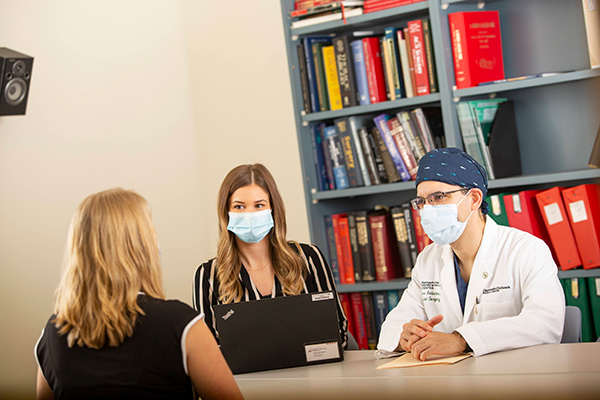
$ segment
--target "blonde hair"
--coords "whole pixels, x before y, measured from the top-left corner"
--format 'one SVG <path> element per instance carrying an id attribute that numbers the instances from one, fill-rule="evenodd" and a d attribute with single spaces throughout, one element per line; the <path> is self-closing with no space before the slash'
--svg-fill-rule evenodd
<path id="1" fill-rule="evenodd" d="M 98 349 L 102 348 L 107 341 L 110 346 L 117 346 L 132 335 L 137 316 L 144 313 L 137 303 L 139 290 L 152 297 L 164 299 L 159 259 L 158 240 L 152 221 L 150 206 L 141 195 L 119 188 L 92 194 L 82 202 L 74 213 L 70 226 L 62 277 L 56 293 L 55 318 L 54 322 L 60 334 L 66 334 L 69 347 L 75 345 Z"/>
<path id="2" fill-rule="evenodd" d="M 268 194 L 274 221 L 274 226 L 268 235 L 273 269 L 275 274 L 281 283 L 283 292 L 288 295 L 300 294 L 303 289 L 303 279 L 307 273 L 305 265 L 299 254 L 292 249 L 286 239 L 287 229 L 284 204 L 276 185 L 274 178 L 265 166 L 261 164 L 247 164 L 238 166 L 229 172 L 220 187 L 217 204 L 219 224 L 219 234 L 217 256 L 215 263 L 216 273 L 219 284 L 219 299 L 224 303 L 240 302 L 243 294 L 243 288 L 238 278 L 241 268 L 240 254 L 236 244 L 235 235 L 227 229 L 229 218 L 228 214 L 231 196 L 238 189 L 255 183 Z M 299 249 L 299 245 L 294 242 L 295 246 Z"/>

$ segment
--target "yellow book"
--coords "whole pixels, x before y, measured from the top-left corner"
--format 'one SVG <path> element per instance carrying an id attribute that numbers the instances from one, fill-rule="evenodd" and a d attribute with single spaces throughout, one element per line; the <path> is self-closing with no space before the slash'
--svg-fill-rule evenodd
<path id="1" fill-rule="evenodd" d="M 334 49 L 333 45 L 330 46 L 325 46 L 322 48 L 327 87 L 329 98 L 330 110 L 343 109 L 337 69 Z"/>
<path id="2" fill-rule="evenodd" d="M 392 101 L 396 100 L 395 89 L 394 84 L 393 69 L 390 51 L 390 49 L 387 41 L 384 37 L 383 41 L 382 46 L 384 65 L 385 70 L 384 75 L 385 73 L 385 78 L 388 90 L 388 99 Z"/>

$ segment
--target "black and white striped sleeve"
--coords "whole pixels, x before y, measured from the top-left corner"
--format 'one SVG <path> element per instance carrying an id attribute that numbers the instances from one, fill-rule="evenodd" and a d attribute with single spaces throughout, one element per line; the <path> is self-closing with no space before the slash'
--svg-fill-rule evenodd
<path id="1" fill-rule="evenodd" d="M 205 323 L 211 331 L 218 344 L 219 342 L 219 336 L 213 311 L 213 307 L 218 304 L 218 289 L 217 281 L 215 280 L 214 259 L 212 259 L 200 265 L 195 272 L 193 283 L 193 307 L 199 312 L 205 314 Z"/>

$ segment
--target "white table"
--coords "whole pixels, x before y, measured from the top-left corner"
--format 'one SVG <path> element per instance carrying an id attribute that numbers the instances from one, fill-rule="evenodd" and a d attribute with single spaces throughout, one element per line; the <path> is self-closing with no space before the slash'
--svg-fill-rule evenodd
<path id="1" fill-rule="evenodd" d="M 235 379 L 247 400 L 257 399 L 266 400 L 273 399 L 284 400 L 307 399 L 365 399 L 369 400 L 396 399 L 497 399 L 515 400 L 520 399 L 600 399 L 600 343 L 544 345 L 469 358 L 453 365 L 424 366 L 408 368 L 377 370 L 377 366 L 392 360 L 375 360 L 372 351 L 346 351 L 342 362 L 235 375 Z"/>

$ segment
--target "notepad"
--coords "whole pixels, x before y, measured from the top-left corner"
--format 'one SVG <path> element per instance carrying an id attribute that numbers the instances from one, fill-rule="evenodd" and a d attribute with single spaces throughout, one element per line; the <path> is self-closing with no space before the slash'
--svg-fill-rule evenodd
<path id="1" fill-rule="evenodd" d="M 407 353 L 392 361 L 381 365 L 376 368 L 379 369 L 383 369 L 400 368 L 420 366 L 428 365 L 432 365 L 453 364 L 472 356 L 470 353 L 463 353 L 458 355 L 450 356 L 431 356 L 427 361 L 422 361 L 414 359 L 411 353 Z"/>

